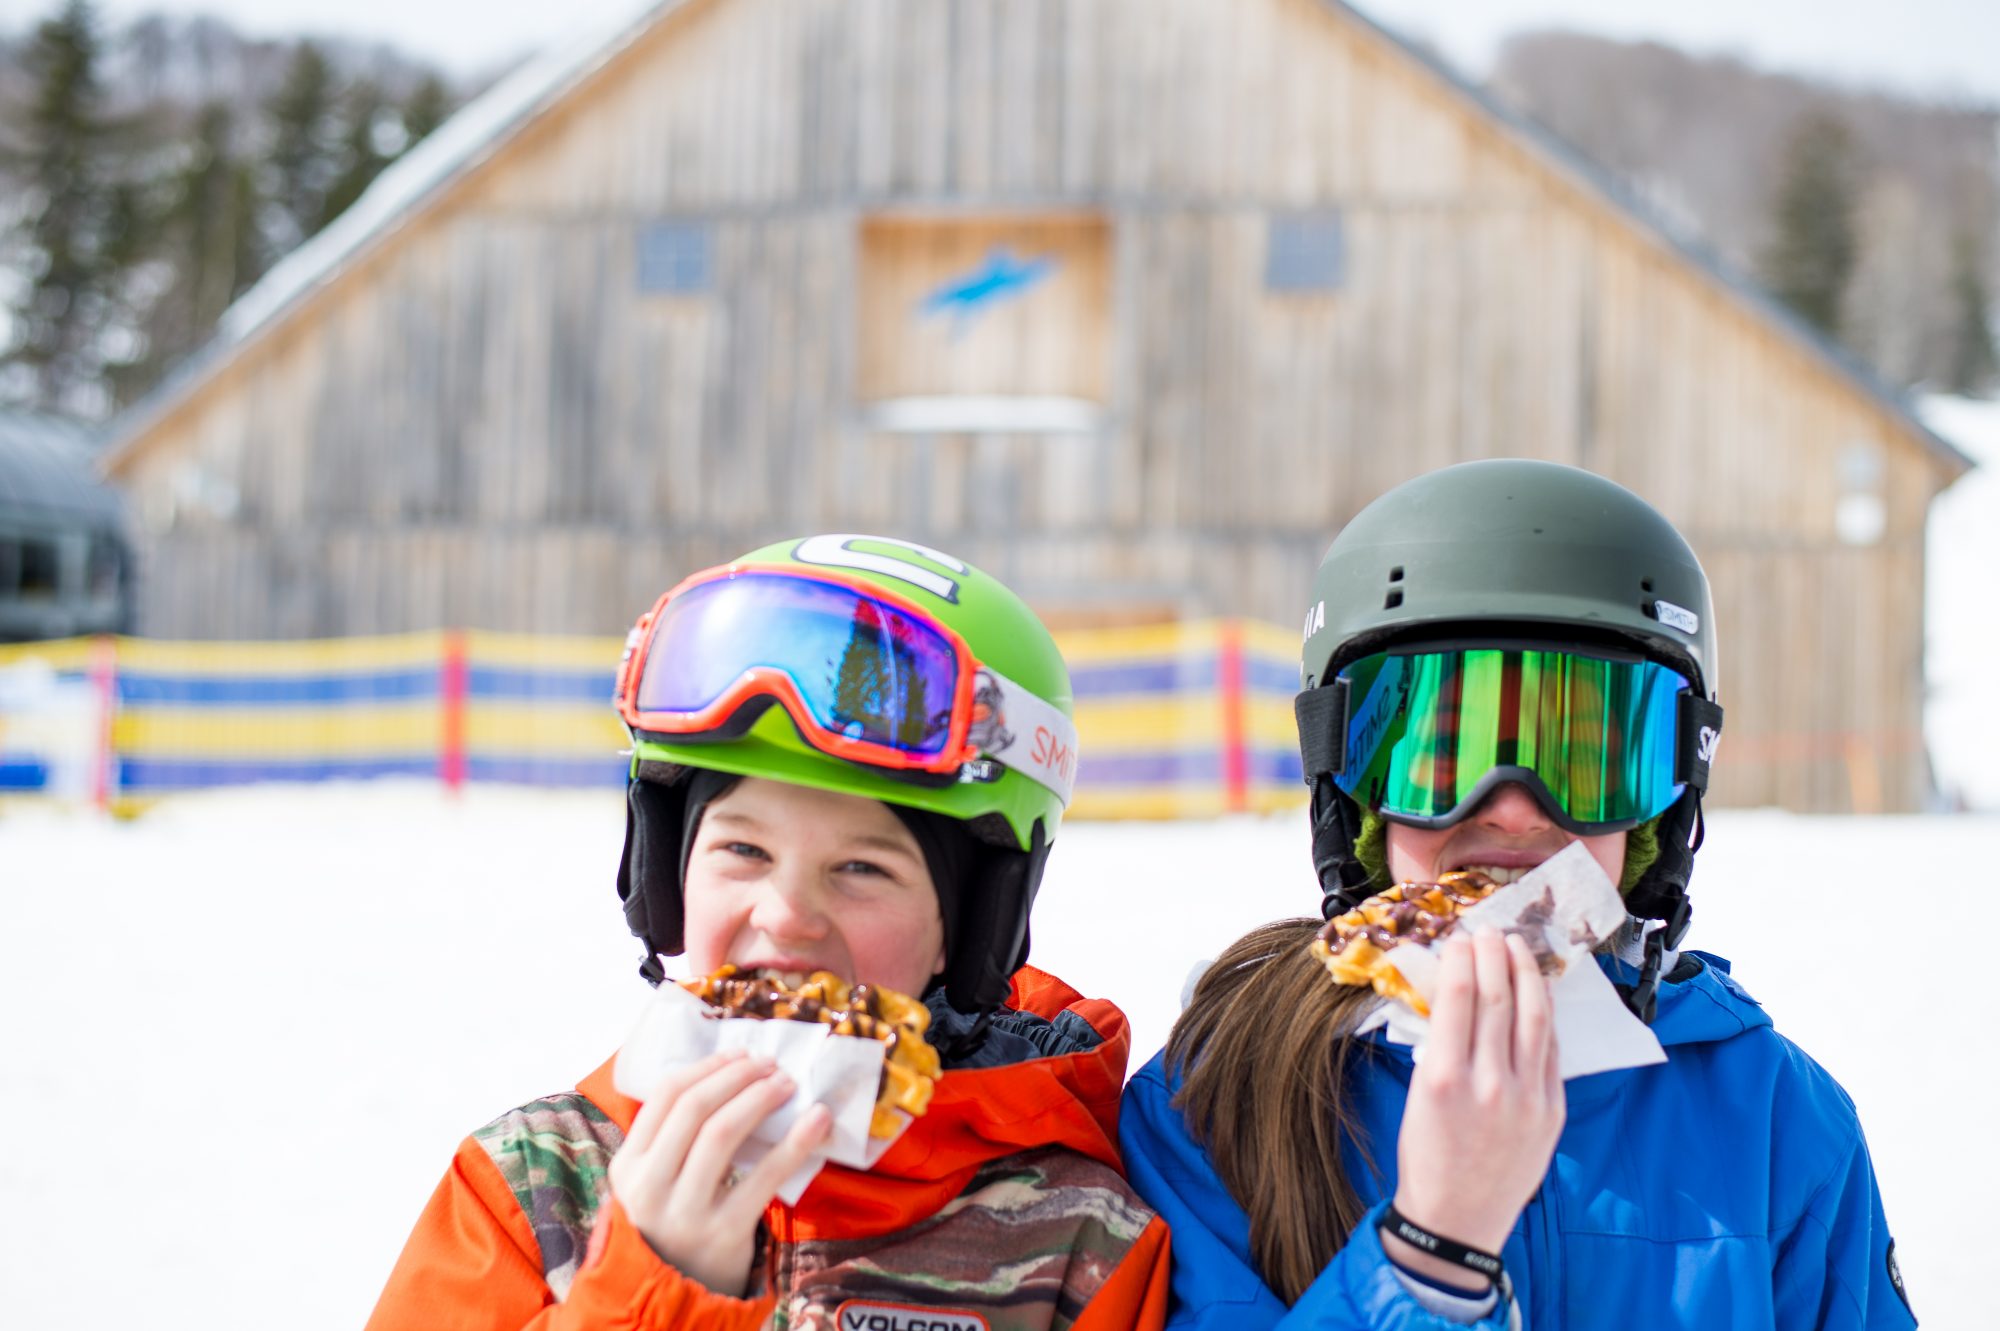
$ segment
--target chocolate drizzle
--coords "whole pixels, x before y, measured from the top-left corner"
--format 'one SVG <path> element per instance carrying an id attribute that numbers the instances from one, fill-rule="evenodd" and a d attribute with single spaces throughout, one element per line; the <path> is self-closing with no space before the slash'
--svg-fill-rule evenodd
<path id="1" fill-rule="evenodd" d="M 893 1053 L 902 1036 L 896 1024 L 885 1016 L 882 993 L 876 986 L 865 983 L 848 986 L 830 973 L 818 971 L 796 989 L 788 988 L 773 976 L 763 972 L 741 973 L 727 964 L 708 977 L 682 982 L 684 987 L 708 1004 L 717 1019 L 740 1018 L 794 1020 L 832 1026 L 836 1034 L 878 1039 Z"/>
<path id="2" fill-rule="evenodd" d="M 1433 943 L 1451 931 L 1463 909 L 1487 897 L 1500 885 L 1486 875 L 1473 871 L 1454 871 L 1441 876 L 1438 884 L 1400 883 L 1363 902 L 1358 908 L 1325 922 L 1316 938 L 1336 953 L 1356 937 L 1362 938 L 1383 952 L 1403 942 Z"/>

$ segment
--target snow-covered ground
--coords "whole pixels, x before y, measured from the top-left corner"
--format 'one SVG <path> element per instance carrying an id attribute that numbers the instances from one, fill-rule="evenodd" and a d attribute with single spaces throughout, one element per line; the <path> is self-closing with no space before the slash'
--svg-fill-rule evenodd
<path id="1" fill-rule="evenodd" d="M 1919 408 L 1925 423 L 1981 465 L 1949 488 L 1934 502 L 1927 525 L 1926 668 L 1928 687 L 1925 731 L 1943 796 L 1975 809 L 2000 811 L 2000 680 L 1994 665 L 2000 658 L 2000 402 L 1936 395 L 1920 399 Z"/>
<path id="2" fill-rule="evenodd" d="M 128 824 L 44 808 L 0 810 L 0 1084 L 17 1126 L 0 1168 L 0 1322 L 24 1328 L 353 1328 L 363 1321 L 411 1223 L 463 1135 L 509 1105 L 571 1084 L 616 1047 L 647 995 L 611 887 L 623 816 L 615 795 L 478 789 L 454 801 L 426 783 L 256 789 L 177 799 Z M 1693 945 L 1728 955 L 1780 1025 L 1844 1081 L 1863 1113 L 1913 1300 L 1928 1328 L 1991 1327 L 1999 1304 L 1984 1251 L 1990 1195 L 2000 1179 L 2000 1084 L 1985 963 L 1951 956 L 1957 937 L 1974 936 L 2000 831 L 1996 818 L 1812 819 L 1739 812 L 1714 817 L 1698 875 Z M 1069 826 L 1061 836 L 1036 922 L 1034 959 L 1086 990 L 1114 997 L 1131 1013 L 1144 1054 L 1164 1040 L 1188 969 L 1253 923 L 1315 908 L 1301 821 L 1296 815 L 1209 823 Z"/>

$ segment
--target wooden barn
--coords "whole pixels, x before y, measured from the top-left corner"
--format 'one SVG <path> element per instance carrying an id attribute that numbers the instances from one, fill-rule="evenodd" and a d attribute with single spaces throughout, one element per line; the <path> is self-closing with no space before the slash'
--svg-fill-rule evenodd
<path id="1" fill-rule="evenodd" d="M 1969 463 L 1826 343 L 1677 240 L 1561 146 L 1353 10 L 1331 0 L 667 0 L 502 82 L 389 171 L 357 206 L 243 297 L 207 354 L 123 419 L 109 473 L 127 490 L 140 529 L 145 633 L 190 638 L 298 638 L 458 626 L 547 633 L 616 634 L 678 575 L 789 532 L 885 531 L 952 549 L 1013 583 L 1061 626 L 1236 614 L 1292 624 L 1318 557 L 1344 519 L 1392 483 L 1455 460 L 1514 454 L 1578 463 L 1641 491 L 1690 534 L 1717 585 L 1729 727 L 1717 798 L 1801 809 L 1913 809 L 1930 790 L 1921 732 L 1925 511 Z"/>

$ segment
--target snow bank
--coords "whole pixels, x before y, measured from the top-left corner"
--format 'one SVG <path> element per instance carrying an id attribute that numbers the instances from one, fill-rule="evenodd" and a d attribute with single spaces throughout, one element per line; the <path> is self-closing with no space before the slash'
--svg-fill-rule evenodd
<path id="1" fill-rule="evenodd" d="M 1933 395 L 1920 401 L 1920 413 L 1928 426 L 1981 464 L 1934 501 L 1927 532 L 1926 732 L 1940 789 L 1946 798 L 1980 810 L 2000 810 L 2000 679 L 1993 664 L 2000 659 L 2000 403 Z"/>

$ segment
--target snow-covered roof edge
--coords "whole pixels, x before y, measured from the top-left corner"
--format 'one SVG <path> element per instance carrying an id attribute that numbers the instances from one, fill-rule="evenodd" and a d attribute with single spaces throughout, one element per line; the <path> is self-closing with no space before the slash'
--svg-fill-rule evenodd
<path id="1" fill-rule="evenodd" d="M 83 519 L 116 525 L 122 513 L 121 499 L 94 474 L 94 433 L 85 423 L 14 407 L 0 407 L 0 510 L 58 519 Z"/>
<path id="2" fill-rule="evenodd" d="M 380 173 L 357 200 L 329 224 L 280 260 L 225 311 L 210 342 L 110 424 L 103 469 L 115 469 L 138 438 L 195 390 L 225 368 L 244 347 L 408 223 L 451 184 L 486 161 L 515 136 L 687 0 L 632 0 L 621 10 L 521 66 L 466 105 Z"/>
<path id="3" fill-rule="evenodd" d="M 1978 463 L 1925 424 L 1912 398 L 1880 378 L 1872 369 L 1731 266 L 1707 246 L 1666 223 L 1656 210 L 1614 173 L 1596 163 L 1546 125 L 1513 108 L 1430 51 L 1380 23 L 1345 0 L 1321 0 L 1404 53 L 1473 104 L 1475 109 L 1513 131 L 1553 170 L 1601 200 L 1735 298 L 1744 303 L 1807 354 L 1901 422 L 1952 472 L 1951 480 L 1975 467 Z"/>

